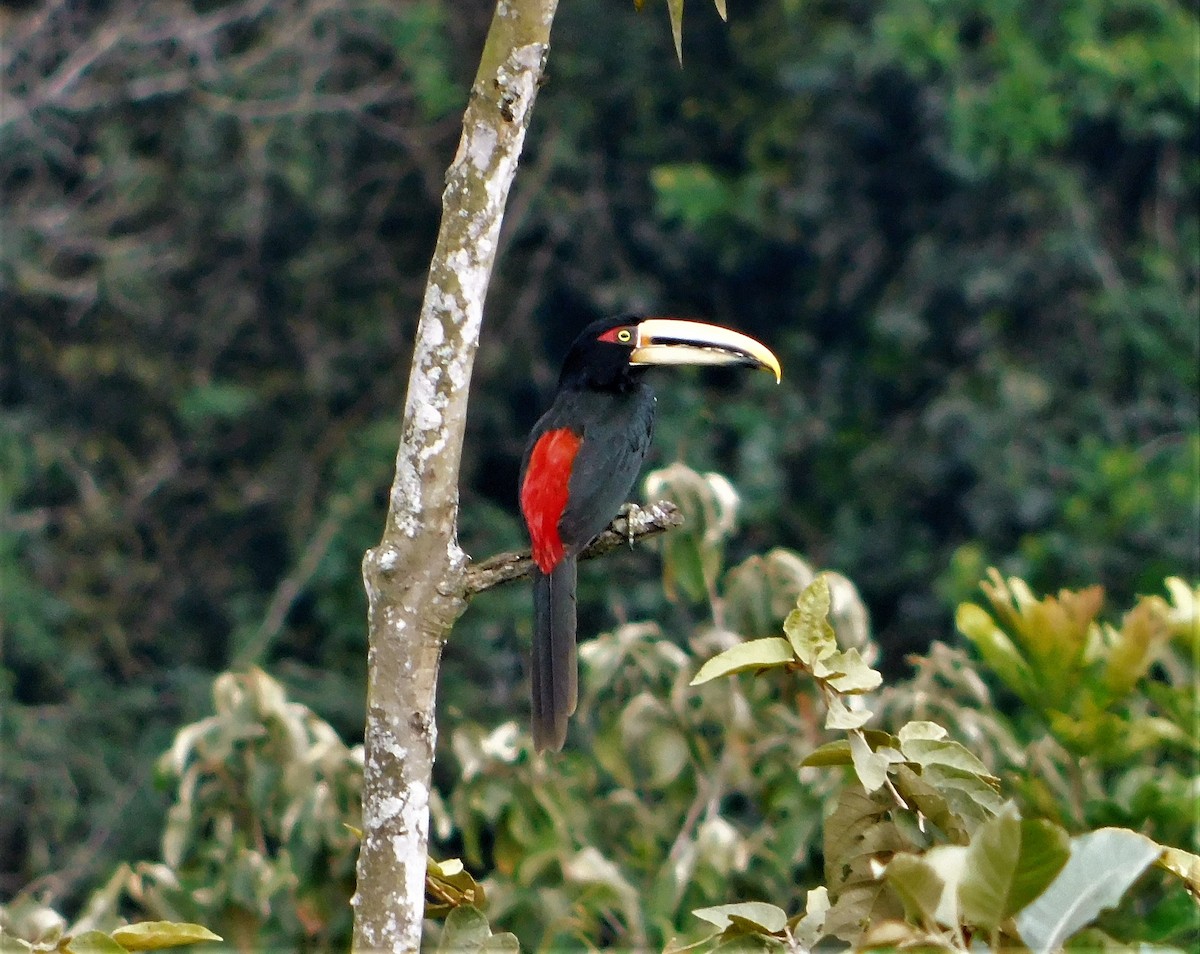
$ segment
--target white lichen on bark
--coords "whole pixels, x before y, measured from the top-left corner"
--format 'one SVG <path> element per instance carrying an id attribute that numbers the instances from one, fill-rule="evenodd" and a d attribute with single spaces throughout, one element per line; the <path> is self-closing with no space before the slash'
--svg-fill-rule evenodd
<path id="1" fill-rule="evenodd" d="M 504 210 L 542 72 L 556 0 L 501 0 L 493 19 L 465 117 L 460 147 L 447 175 L 442 221 L 418 326 L 387 522 L 381 544 L 366 555 L 363 568 L 369 608 L 368 691 L 364 778 L 363 838 L 355 903 L 355 950 L 416 951 L 420 947 L 431 776 L 435 739 L 434 704 L 440 647 L 465 606 L 464 556 L 457 543 L 458 476 L 470 378 Z"/>

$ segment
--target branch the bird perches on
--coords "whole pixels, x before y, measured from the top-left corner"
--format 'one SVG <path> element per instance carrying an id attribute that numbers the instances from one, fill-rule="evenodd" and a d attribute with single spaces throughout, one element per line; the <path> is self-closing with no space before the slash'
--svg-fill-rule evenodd
<path id="1" fill-rule="evenodd" d="M 580 553 L 580 559 L 589 559 L 601 556 L 617 548 L 683 526 L 684 518 L 676 505 L 668 501 L 659 501 L 646 507 L 634 507 L 620 513 L 603 532 Z M 464 594 L 468 599 L 492 587 L 528 576 L 534 566 L 530 549 L 519 551 L 505 552 L 471 564 L 465 570 Z"/>

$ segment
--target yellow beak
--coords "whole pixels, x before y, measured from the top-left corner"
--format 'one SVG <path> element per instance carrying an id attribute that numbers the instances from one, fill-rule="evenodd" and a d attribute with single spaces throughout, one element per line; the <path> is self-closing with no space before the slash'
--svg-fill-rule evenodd
<path id="1" fill-rule="evenodd" d="M 678 319 L 648 318 L 636 325 L 637 339 L 629 360 L 630 365 L 747 365 L 772 371 L 778 383 L 781 379 L 781 369 L 778 360 L 770 350 L 753 338 L 720 326 Z"/>

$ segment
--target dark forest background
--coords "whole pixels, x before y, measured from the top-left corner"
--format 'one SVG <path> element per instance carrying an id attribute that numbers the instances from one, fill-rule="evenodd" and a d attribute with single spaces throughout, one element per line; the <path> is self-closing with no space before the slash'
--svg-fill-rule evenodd
<path id="1" fill-rule="evenodd" d="M 737 327 L 768 343 L 782 359 L 784 383 L 698 370 L 660 375 L 655 466 L 677 460 L 726 475 L 743 498 L 733 557 L 783 544 L 852 578 L 869 606 L 885 672 L 904 673 L 906 654 L 953 636 L 953 609 L 992 564 L 1044 591 L 1101 582 L 1117 606 L 1177 575 L 1197 576 L 1198 334 L 1197 20 L 1194 5 L 1170 0 L 733 1 L 727 26 L 704 4 L 689 10 L 679 69 L 663 4 L 564 0 L 522 167 L 509 206 L 476 369 L 462 481 L 462 544 L 476 558 L 522 544 L 513 491 L 525 434 L 551 393 L 564 347 L 588 320 L 624 309 L 699 318 Z M 491 6 L 482 0 L 160 2 L 0 3 L 0 655 L 0 897 L 34 883 L 69 908 L 118 862 L 155 854 L 168 797 L 154 786 L 154 763 L 179 727 L 207 713 L 215 674 L 258 664 L 355 743 L 362 735 L 366 619 L 358 562 L 380 535 L 413 334 L 448 165 Z M 528 592 L 517 585 L 478 598 L 448 644 L 439 700 L 442 726 L 524 719 Z M 689 622 L 689 605 L 665 601 L 653 552 L 637 550 L 583 571 L 580 632 L 596 633 L 628 618 Z"/>

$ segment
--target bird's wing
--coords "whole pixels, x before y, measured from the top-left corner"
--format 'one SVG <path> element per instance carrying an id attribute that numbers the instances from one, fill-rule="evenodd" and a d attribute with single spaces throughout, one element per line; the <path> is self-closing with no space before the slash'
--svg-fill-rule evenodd
<path id="1" fill-rule="evenodd" d="M 568 552 L 578 552 L 603 531 L 629 497 L 649 447 L 653 431 L 654 397 L 648 389 L 640 389 L 606 402 L 606 406 L 585 417 L 581 442 L 572 466 L 568 498 L 559 521 L 560 537 Z"/>

